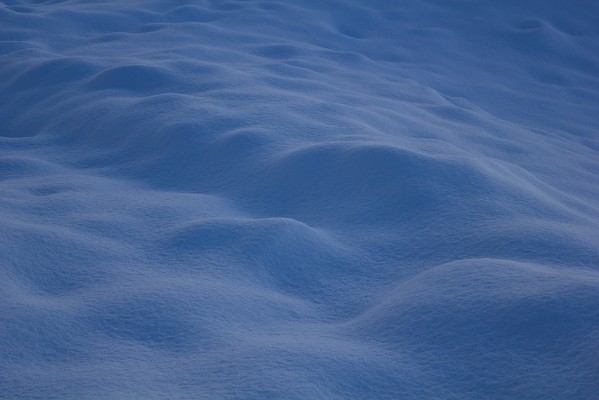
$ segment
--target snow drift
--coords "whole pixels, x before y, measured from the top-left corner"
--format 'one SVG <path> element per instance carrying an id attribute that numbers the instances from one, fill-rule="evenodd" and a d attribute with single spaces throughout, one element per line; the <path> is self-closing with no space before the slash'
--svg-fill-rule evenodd
<path id="1" fill-rule="evenodd" d="M 45 1 L 1 0 L 0 13 L 0 397 L 9 399 L 218 398 L 594 399 L 599 391 L 599 88 L 599 5 L 593 1 L 334 1 Z"/>

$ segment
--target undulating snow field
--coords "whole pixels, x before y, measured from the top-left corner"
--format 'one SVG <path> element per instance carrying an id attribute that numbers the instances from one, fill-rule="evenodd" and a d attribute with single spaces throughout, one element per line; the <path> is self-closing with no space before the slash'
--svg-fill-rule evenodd
<path id="1" fill-rule="evenodd" d="M 599 399 L 599 1 L 593 0 L 228 0 L 166 1 L 0 0 L 0 399 L 8 399 Z"/>

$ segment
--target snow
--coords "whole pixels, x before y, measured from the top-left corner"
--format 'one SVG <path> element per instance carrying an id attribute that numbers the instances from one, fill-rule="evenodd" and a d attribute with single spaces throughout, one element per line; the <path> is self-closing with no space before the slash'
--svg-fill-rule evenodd
<path id="1" fill-rule="evenodd" d="M 320 1 L 219 0 L 175 1 L 1 0 L 0 11 L 0 398 L 13 399 L 263 399 L 597 399 L 599 386 L 599 3 L 591 0 Z"/>

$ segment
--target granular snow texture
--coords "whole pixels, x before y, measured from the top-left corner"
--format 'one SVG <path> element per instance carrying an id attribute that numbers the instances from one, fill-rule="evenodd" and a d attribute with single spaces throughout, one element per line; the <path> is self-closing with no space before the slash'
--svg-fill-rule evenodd
<path id="1" fill-rule="evenodd" d="M 599 3 L 595 0 L 296 0 L 98 1 L 76 0 L 1 0 L 0 5 L 0 399 L 32 399 L 599 399 Z"/>

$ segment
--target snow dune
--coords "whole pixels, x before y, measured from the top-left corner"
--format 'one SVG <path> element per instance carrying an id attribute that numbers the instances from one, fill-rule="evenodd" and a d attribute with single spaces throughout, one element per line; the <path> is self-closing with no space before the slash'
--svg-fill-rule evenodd
<path id="1" fill-rule="evenodd" d="M 13 399 L 272 399 L 473 399 L 597 399 L 599 388 L 599 3 L 590 0 L 322 1 L 217 0 L 170 1 L 1 0 L 0 17 L 0 398 Z"/>

